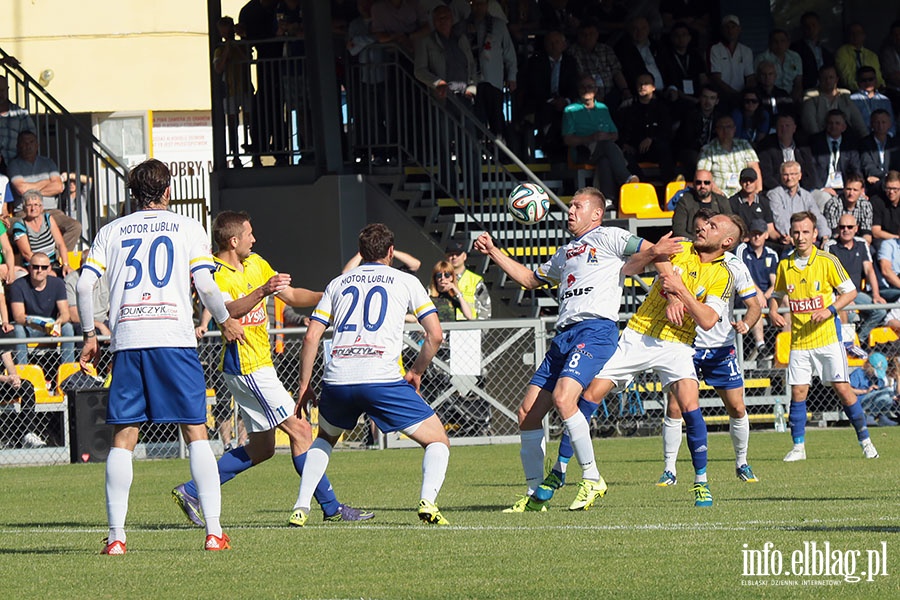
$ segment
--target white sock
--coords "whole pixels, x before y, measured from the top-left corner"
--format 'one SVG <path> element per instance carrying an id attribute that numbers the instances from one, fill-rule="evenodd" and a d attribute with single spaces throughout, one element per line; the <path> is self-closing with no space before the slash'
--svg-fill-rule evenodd
<path id="1" fill-rule="evenodd" d="M 521 448 L 520 449 L 520 456 L 525 476 L 527 488 L 527 495 L 531 496 L 543 480 L 544 476 L 544 463 L 546 446 L 543 429 L 525 430 L 520 431 Z"/>
<path id="2" fill-rule="evenodd" d="M 599 471 L 595 462 L 593 446 L 590 434 L 590 427 L 582 412 L 577 412 L 570 417 L 564 420 L 564 424 L 570 437 L 572 446 L 576 457 L 581 465 L 583 474 L 583 478 L 592 481 L 599 481 L 600 477 Z"/>
<path id="3" fill-rule="evenodd" d="M 674 419 L 666 416 L 663 423 L 662 434 L 664 461 L 664 470 L 670 472 L 674 475 L 677 474 L 676 464 L 678 454 L 682 440 L 683 421 L 680 419 Z"/>
<path id="4" fill-rule="evenodd" d="M 740 467 L 747 463 L 747 458 L 750 428 L 748 415 L 746 414 L 740 418 L 729 418 L 729 430 L 735 453 L 736 466 Z"/>
<path id="5" fill-rule="evenodd" d="M 422 466 L 423 478 L 420 498 L 428 501 L 434 503 L 444 481 L 449 460 L 450 450 L 448 446 L 439 442 L 434 442 L 425 447 L 425 453 L 423 459 Z"/>
<path id="6" fill-rule="evenodd" d="M 191 476 L 198 490 L 198 497 L 206 524 L 206 531 L 207 535 L 223 536 L 220 522 L 221 508 L 221 492 L 218 469 L 215 457 L 208 440 L 197 440 L 188 445 Z"/>
<path id="7" fill-rule="evenodd" d="M 130 488 L 133 478 L 132 452 L 122 448 L 112 447 L 109 452 L 106 465 L 106 497 L 109 531 L 108 542 L 120 541 L 124 543 L 126 541 L 125 524 L 128 506 Z"/>
<path id="8" fill-rule="evenodd" d="M 705 472 L 701 474 L 695 474 L 694 482 L 697 483 L 707 483 L 708 481 L 707 473 Z"/>
<path id="9" fill-rule="evenodd" d="M 308 514 L 314 492 L 327 468 L 332 450 L 331 444 L 321 438 L 316 438 L 307 452 L 307 456 L 300 482 L 298 497 L 293 509 L 303 508 Z"/>

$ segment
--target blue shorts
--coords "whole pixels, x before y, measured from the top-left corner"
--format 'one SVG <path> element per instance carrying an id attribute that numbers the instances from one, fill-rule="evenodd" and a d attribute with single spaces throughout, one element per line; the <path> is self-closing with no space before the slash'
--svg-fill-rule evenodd
<path id="1" fill-rule="evenodd" d="M 579 382 L 582 388 L 586 388 L 616 350 L 619 335 L 617 323 L 606 319 L 592 319 L 575 324 L 559 333 L 553 338 L 550 348 L 530 381 L 530 385 L 535 385 L 545 390 L 552 391 L 560 377 L 569 377 Z"/>
<path id="2" fill-rule="evenodd" d="M 206 386 L 203 369 L 195 348 L 154 348 L 148 349 L 118 351 L 113 356 L 112 373 L 107 414 L 107 424 L 129 424 L 145 422 L 165 423 L 201 424 L 206 422 Z"/>
<path id="3" fill-rule="evenodd" d="M 361 414 L 366 413 L 383 433 L 399 431 L 421 422 L 435 414 L 433 410 L 407 381 L 402 380 L 397 382 L 385 383 L 337 385 L 323 384 L 318 413 L 329 423 L 345 430 L 351 430 L 355 428 Z"/>
<path id="4" fill-rule="evenodd" d="M 728 390 L 743 387 L 744 383 L 741 370 L 737 360 L 736 350 L 734 346 L 720 348 L 708 349 L 699 348 L 695 350 L 694 359 L 694 364 L 697 374 L 705 383 L 714 388 Z"/>

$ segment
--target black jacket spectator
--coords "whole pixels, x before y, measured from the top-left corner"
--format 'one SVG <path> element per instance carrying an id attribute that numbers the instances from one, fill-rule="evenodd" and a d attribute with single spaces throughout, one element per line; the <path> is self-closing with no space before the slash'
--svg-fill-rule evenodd
<path id="1" fill-rule="evenodd" d="M 814 177 L 810 181 L 811 185 L 805 189 L 822 188 L 826 186 L 832 156 L 831 149 L 831 142 L 825 131 L 810 136 L 810 148 L 813 158 Z M 858 141 L 849 131 L 845 131 L 841 138 L 839 149 L 838 163 L 835 170 L 842 173 L 861 173 L 860 167 L 859 156 L 857 151 Z"/>
<path id="2" fill-rule="evenodd" d="M 784 161 L 784 152 L 776 135 L 771 135 L 761 142 L 757 150 L 763 181 L 763 190 L 769 190 L 779 187 L 782 183 L 780 168 Z M 813 188 L 816 181 L 815 166 L 810 147 L 797 145 L 795 140 L 794 153 L 794 160 L 800 164 L 802 171 L 800 186 L 808 190 Z"/>

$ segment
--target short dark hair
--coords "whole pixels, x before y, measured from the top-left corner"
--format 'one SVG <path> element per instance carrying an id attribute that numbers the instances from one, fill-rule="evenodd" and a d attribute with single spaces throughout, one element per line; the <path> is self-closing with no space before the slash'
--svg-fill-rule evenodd
<path id="1" fill-rule="evenodd" d="M 738 234 L 729 246 L 723 249 L 728 251 L 732 250 L 748 236 L 748 227 L 742 218 L 735 214 L 726 214 L 722 216 L 727 217 L 738 230 Z"/>
<path id="2" fill-rule="evenodd" d="M 847 116 L 842 110 L 838 109 L 830 109 L 826 114 L 826 122 L 829 117 L 838 116 L 842 118 L 846 124 L 847 122 Z"/>
<path id="3" fill-rule="evenodd" d="M 593 204 L 605 212 L 606 206 L 606 199 L 603 193 L 598 188 L 591 186 L 587 186 L 577 190 L 574 194 L 573 197 L 581 195 L 585 195 L 590 197 Z"/>
<path id="4" fill-rule="evenodd" d="M 228 249 L 229 240 L 239 235 L 244 223 L 250 221 L 249 214 L 243 211 L 240 212 L 227 210 L 218 214 L 213 223 L 213 238 L 219 250 L 224 250 Z"/>
<path id="5" fill-rule="evenodd" d="M 358 239 L 359 252 L 364 262 L 372 262 L 385 258 L 388 254 L 389 249 L 394 245 L 394 234 L 387 226 L 381 223 L 374 223 L 366 226 L 360 231 Z"/>
<path id="6" fill-rule="evenodd" d="M 798 222 L 805 220 L 810 220 L 816 227 L 817 223 L 816 215 L 811 212 L 807 211 L 800 211 L 802 212 L 792 213 L 790 220 L 791 225 Z"/>
<path id="7" fill-rule="evenodd" d="M 146 209 L 151 204 L 159 202 L 169 187 L 171 177 L 169 169 L 164 163 L 156 159 L 149 159 L 134 167 L 129 173 L 128 188 L 134 201 L 136 210 Z"/>
<path id="8" fill-rule="evenodd" d="M 871 66 L 864 65 L 857 69 L 856 74 L 856 80 L 859 81 L 863 78 L 864 75 L 869 74 L 876 77 L 876 70 Z"/>
<path id="9" fill-rule="evenodd" d="M 864 189 L 866 182 L 865 178 L 860 172 L 850 172 L 843 175 L 843 181 L 845 188 L 847 183 L 853 182 L 857 182 L 862 184 Z"/>

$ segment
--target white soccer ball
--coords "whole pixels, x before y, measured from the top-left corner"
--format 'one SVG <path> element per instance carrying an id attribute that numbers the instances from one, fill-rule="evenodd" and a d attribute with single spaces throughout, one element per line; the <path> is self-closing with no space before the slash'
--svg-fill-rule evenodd
<path id="1" fill-rule="evenodd" d="M 533 225 L 542 220 L 549 213 L 550 203 L 549 196 L 541 186 L 529 182 L 520 184 L 514 188 L 507 200 L 507 208 L 512 217 L 518 222 L 525 225 Z"/>

